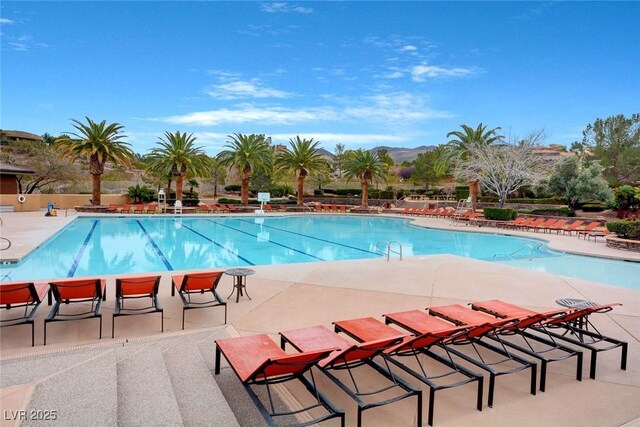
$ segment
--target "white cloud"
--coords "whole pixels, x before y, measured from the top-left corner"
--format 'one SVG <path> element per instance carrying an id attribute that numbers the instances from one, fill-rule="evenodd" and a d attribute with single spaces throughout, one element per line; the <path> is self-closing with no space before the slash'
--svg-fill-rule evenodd
<path id="1" fill-rule="evenodd" d="M 27 51 L 28 49 L 28 47 L 26 43 L 11 42 L 7 43 L 12 47 L 13 50 L 20 51 Z"/>
<path id="2" fill-rule="evenodd" d="M 262 11 L 269 13 L 287 13 L 291 12 L 305 14 L 313 13 L 313 9 L 308 7 L 298 6 L 283 2 L 274 2 L 272 3 L 262 3 L 261 6 Z"/>
<path id="3" fill-rule="evenodd" d="M 402 51 L 409 51 L 407 52 L 416 51 L 417 49 L 417 47 L 412 45 L 406 45 L 401 48 Z"/>
<path id="4" fill-rule="evenodd" d="M 413 80 L 417 82 L 422 82 L 429 78 L 439 78 L 458 77 L 462 77 L 474 74 L 478 71 L 471 68 L 458 67 L 452 68 L 440 67 L 442 66 L 428 65 L 427 62 L 411 67 L 410 72 Z"/>
<path id="5" fill-rule="evenodd" d="M 251 105 L 247 105 L 240 108 L 234 109 L 223 109 L 189 113 L 184 115 L 174 116 L 164 118 L 150 119 L 152 120 L 178 124 L 182 124 L 206 126 L 215 126 L 228 123 L 235 124 L 258 122 L 266 124 L 288 125 L 305 122 L 312 122 L 329 120 L 337 118 L 334 110 L 328 108 L 293 109 L 281 107 L 258 107 Z"/>
<path id="6" fill-rule="evenodd" d="M 249 81 L 236 80 L 210 86 L 205 89 L 205 93 L 216 99 L 225 100 L 255 98 L 285 98 L 291 96 L 289 93 L 275 89 L 262 86 L 262 83 L 257 79 L 253 79 Z"/>
<path id="7" fill-rule="evenodd" d="M 289 139 L 297 135 L 302 138 L 309 139 L 311 138 L 322 143 L 322 147 L 326 149 L 330 149 L 331 145 L 341 143 L 350 146 L 356 146 L 401 143 L 410 141 L 410 138 L 401 135 L 377 134 L 353 134 L 345 133 L 305 132 L 307 133 L 285 134 L 276 134 L 270 135 L 275 143 L 287 143 Z"/>
<path id="8" fill-rule="evenodd" d="M 0 24 L 4 25 L 13 24 L 15 23 L 15 21 L 5 18 L 0 18 Z"/>

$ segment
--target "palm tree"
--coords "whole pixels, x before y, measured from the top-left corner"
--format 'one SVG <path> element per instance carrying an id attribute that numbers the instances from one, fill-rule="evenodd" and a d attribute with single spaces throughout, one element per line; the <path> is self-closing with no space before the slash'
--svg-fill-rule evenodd
<path id="1" fill-rule="evenodd" d="M 123 126 L 117 123 L 107 124 L 105 119 L 98 124 L 85 116 L 87 123 L 85 124 L 72 118 L 73 126 L 77 131 L 66 134 L 56 139 L 55 144 L 61 151 L 60 158 L 69 158 L 72 162 L 81 157 L 88 157 L 89 171 L 92 177 L 92 205 L 101 205 L 101 179 L 106 162 L 110 161 L 118 165 L 130 166 L 134 154 L 127 143 L 120 140 L 126 137 L 122 132 Z"/>
<path id="2" fill-rule="evenodd" d="M 229 167 L 237 167 L 241 175 L 241 203 L 247 206 L 249 195 L 249 187 L 253 171 L 257 168 L 269 169 L 272 161 L 272 151 L 270 146 L 263 135 L 249 134 L 251 135 L 235 134 L 228 137 L 232 139 L 224 146 L 229 149 L 223 151 L 218 154 L 218 159 L 222 165 Z"/>
<path id="3" fill-rule="evenodd" d="M 297 177 L 297 206 L 303 206 L 304 181 L 310 173 L 318 172 L 329 168 L 327 161 L 323 158 L 318 149 L 319 141 L 314 142 L 312 137 L 310 140 L 302 139 L 298 136 L 289 140 L 292 149 L 287 148 L 281 153 L 277 160 L 280 168 L 285 170 L 294 171 Z"/>
<path id="4" fill-rule="evenodd" d="M 369 184 L 372 179 L 377 178 L 381 179 L 386 182 L 387 168 L 387 164 L 380 160 L 377 152 L 365 151 L 361 149 L 354 151 L 348 151 L 346 154 L 346 160 L 343 167 L 344 176 L 349 180 L 355 177 L 359 178 L 361 182 L 362 192 L 362 208 L 368 208 L 368 194 Z"/>
<path id="5" fill-rule="evenodd" d="M 201 147 L 193 146 L 196 139 L 192 134 L 183 133 L 176 131 L 175 133 L 165 132 L 165 138 L 160 137 L 158 143 L 159 147 L 152 149 L 148 157 L 149 163 L 148 168 L 159 172 L 170 172 L 175 179 L 176 185 L 176 200 L 182 200 L 183 192 L 183 182 L 185 174 L 189 172 L 195 176 L 206 176 L 210 173 L 211 161 L 209 157 L 205 154 Z"/>
<path id="6" fill-rule="evenodd" d="M 447 134 L 447 138 L 452 137 L 456 137 L 446 143 L 444 156 L 440 159 L 440 165 L 448 165 L 458 160 L 462 160 L 468 157 L 469 148 L 471 144 L 482 145 L 488 145 L 503 139 L 503 136 L 496 133 L 502 128 L 498 127 L 490 130 L 485 129 L 487 126 L 480 123 L 475 130 L 467 125 L 461 125 L 463 131 L 452 131 Z M 475 211 L 477 203 L 477 198 L 479 191 L 479 179 L 471 173 L 468 178 L 472 208 Z"/>

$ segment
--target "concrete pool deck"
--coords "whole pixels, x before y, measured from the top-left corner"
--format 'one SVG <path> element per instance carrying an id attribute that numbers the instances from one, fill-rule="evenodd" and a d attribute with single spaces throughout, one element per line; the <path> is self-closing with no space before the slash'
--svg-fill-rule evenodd
<path id="1" fill-rule="evenodd" d="M 195 310 L 187 313 L 186 332 L 180 330 L 182 311 L 179 299 L 170 297 L 170 274 L 162 273 L 160 299 L 165 311 L 165 333 L 160 335 L 158 315 L 126 317 L 117 319 L 115 341 L 110 338 L 114 277 L 108 277 L 108 299 L 103 305 L 103 340 L 97 340 L 97 320 L 59 323 L 48 326 L 48 346 L 42 346 L 42 326 L 49 307 L 41 307 L 36 322 L 36 346 L 31 348 L 28 326 L 3 328 L 0 338 L 0 371 L 1 401 L 3 409 L 31 408 L 35 402 L 42 402 L 47 383 L 37 379 L 12 380 L 16 370 L 36 371 L 52 354 L 80 358 L 85 352 L 126 346 L 138 342 L 154 342 L 162 337 L 173 338 L 224 331 L 230 335 L 270 334 L 275 340 L 279 331 L 322 324 L 330 327 L 332 321 L 367 316 L 379 318 L 383 313 L 498 298 L 537 310 L 554 309 L 557 298 L 580 298 L 604 303 L 620 301 L 623 305 L 606 314 L 596 315 L 592 320 L 603 333 L 630 342 L 627 371 L 620 370 L 620 349 L 599 354 L 596 381 L 588 378 L 589 354 L 585 353 L 582 383 L 575 380 L 575 363 L 573 359 L 549 364 L 546 392 L 531 396 L 528 391 L 528 373 L 501 376 L 496 382 L 496 401 L 493 408 L 488 408 L 485 400 L 482 413 L 474 409 L 474 386 L 465 386 L 437 393 L 435 423 L 439 426 L 472 425 L 552 425 L 609 426 L 640 425 L 640 291 L 628 289 L 449 255 L 407 257 L 403 261 L 365 260 L 251 267 L 257 271 L 248 281 L 248 290 L 252 299 L 228 300 L 228 328 L 224 328 L 222 309 Z M 43 218 L 41 213 L 28 214 L 3 214 L 4 225 L 0 232 L 14 242 L 16 258 L 42 242 L 73 218 Z M 407 400 L 364 412 L 364 426 L 415 425 L 415 399 Z M 640 259 L 633 254 L 608 248 L 601 242 L 585 242 L 575 237 L 508 232 L 547 239 L 555 249 L 606 256 Z M 348 425 L 355 425 L 355 404 L 335 387 L 328 387 L 328 392 L 337 405 L 346 409 Z M 473 227 L 453 227 L 444 219 L 418 218 L 415 223 L 425 226 L 478 231 Z M 208 398 L 202 410 L 232 407 L 236 398 Z M 88 394 L 95 379 L 79 377 L 75 386 L 81 393 Z M 231 291 L 231 278 L 225 276 L 220 283 L 220 294 L 225 299 Z M 57 421 L 66 424 L 83 424 L 81 418 L 62 418 Z M 120 403 L 116 402 L 116 424 L 128 424 L 120 419 Z M 126 385 L 118 383 L 116 393 L 119 399 Z M 212 347 L 207 347 L 203 357 L 211 358 Z M 184 415 L 180 423 L 190 425 Z M 481 228 L 484 233 L 497 230 Z M 54 377 L 53 371 L 42 377 Z M 175 421 L 167 415 L 166 423 Z"/>

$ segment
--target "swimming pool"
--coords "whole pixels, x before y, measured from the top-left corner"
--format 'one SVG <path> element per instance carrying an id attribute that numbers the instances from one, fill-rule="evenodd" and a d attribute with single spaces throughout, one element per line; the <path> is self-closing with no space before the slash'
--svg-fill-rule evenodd
<path id="1" fill-rule="evenodd" d="M 563 254 L 549 249 L 540 240 L 494 234 L 428 229 L 413 226 L 405 219 L 384 217 L 333 215 L 300 215 L 296 216 L 162 217 L 81 217 L 74 221 L 17 264 L 0 265 L 0 281 L 29 280 L 196 269 L 376 258 L 385 257 L 386 244 L 381 242 L 396 241 L 401 243 L 404 256 L 438 254 L 450 254 L 491 261 L 630 288 L 639 288 L 640 263 L 635 263 Z"/>

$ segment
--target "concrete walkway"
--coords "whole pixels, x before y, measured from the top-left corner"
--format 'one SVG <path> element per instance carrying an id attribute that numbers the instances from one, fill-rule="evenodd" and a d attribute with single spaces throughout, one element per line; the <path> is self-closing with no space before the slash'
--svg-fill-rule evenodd
<path id="1" fill-rule="evenodd" d="M 596 283 L 449 255 L 409 257 L 402 261 L 366 260 L 266 266 L 255 266 L 256 274 L 249 278 L 248 287 L 252 299 L 229 300 L 229 323 L 241 336 L 267 332 L 276 340 L 278 331 L 322 324 L 330 327 L 332 321 L 367 316 L 379 317 L 385 313 L 441 305 L 499 298 L 537 310 L 554 309 L 557 298 L 578 298 L 601 302 L 622 302 L 612 312 L 595 316 L 592 320 L 603 333 L 629 342 L 628 370 L 620 371 L 620 349 L 602 353 L 598 357 L 597 380 L 588 379 L 589 354 L 585 354 L 585 364 L 582 382 L 575 381 L 574 361 L 552 363 L 549 367 L 546 392 L 529 395 L 527 372 L 497 379 L 494 408 L 486 407 L 486 389 L 483 412 L 475 411 L 473 387 L 462 387 L 438 393 L 435 425 L 523 426 L 603 426 L 640 425 L 640 292 Z M 4 381 L 16 375 L 17 365 L 37 371 L 44 354 L 80 354 L 89 350 L 75 346 L 122 345 L 123 340 L 134 341 L 159 334 L 159 319 L 154 315 L 118 318 L 116 328 L 116 339 L 97 340 L 97 324 L 95 320 L 54 324 L 48 330 L 48 346 L 42 347 L 42 323 L 48 309 L 43 306 L 36 321 L 36 347 L 31 348 L 28 326 L 4 328 L 0 337 L 0 380 L 3 408 L 9 407 L 5 396 L 11 395 L 19 407 L 27 407 L 37 391 L 32 380 Z M 365 412 L 364 426 L 415 426 L 415 401 L 408 400 Z M 188 311 L 186 326 L 188 332 L 204 331 L 203 339 L 210 344 L 200 349 L 208 367 L 213 359 L 213 335 L 205 332 L 223 326 L 223 309 Z M 175 333 L 180 337 L 181 305 L 177 298 L 170 298 L 170 274 L 162 274 L 160 298 L 165 309 L 165 337 Z M 567 245 L 573 251 L 588 251 L 608 256 L 622 251 L 610 250 L 600 243 L 583 242 L 574 237 L 551 236 L 553 246 Z M 326 382 L 320 385 L 338 405 L 346 409 L 349 426 L 355 424 L 355 404 L 336 387 Z M 225 382 L 215 378 L 232 410 L 236 400 L 227 388 L 237 386 L 226 370 Z M 109 336 L 113 299 L 109 298 L 104 305 L 104 337 Z M 420 218 L 420 225 L 449 227 L 447 220 Z M 177 344 L 171 351 L 185 360 L 196 356 Z M 231 278 L 225 277 L 221 283 L 220 293 L 225 297 L 231 292 Z M 77 386 L 92 379 L 79 375 L 73 378 Z M 27 217 L 5 219 L 5 228 L 14 221 L 30 221 Z M 108 277 L 109 295 L 113 295 L 114 278 Z M 150 365 L 161 360 L 157 355 L 147 355 Z M 72 419 L 59 419 L 58 423 L 79 424 Z M 177 424 L 196 425 L 183 417 Z M 213 401 L 204 411 L 216 410 Z M 102 355 L 117 360 L 118 355 Z M 168 415 L 166 422 L 178 419 Z M 168 368 L 174 363 L 165 359 Z"/>

